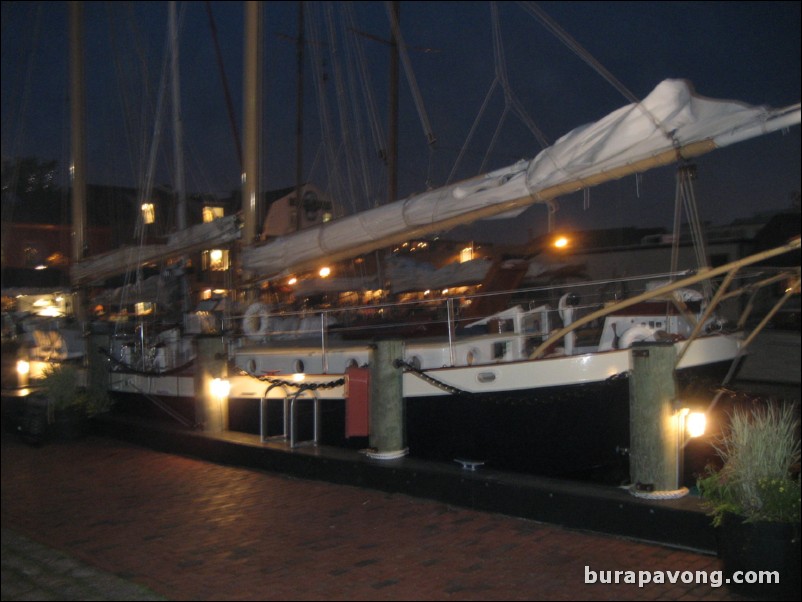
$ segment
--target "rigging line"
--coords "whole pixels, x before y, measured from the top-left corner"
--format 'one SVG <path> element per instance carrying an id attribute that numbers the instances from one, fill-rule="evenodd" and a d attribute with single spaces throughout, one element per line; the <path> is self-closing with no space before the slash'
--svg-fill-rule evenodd
<path id="1" fill-rule="evenodd" d="M 346 90 L 344 72 L 341 61 L 339 59 L 340 54 L 337 42 L 337 31 L 332 7 L 328 4 L 326 13 L 329 35 L 329 42 L 332 55 L 332 66 L 334 74 L 336 96 L 340 124 L 341 146 L 346 167 L 345 179 L 348 185 L 348 190 L 353 214 L 358 211 L 356 204 L 359 197 L 357 193 L 359 186 L 357 180 L 357 171 L 354 160 L 355 155 L 350 124 Z"/>
<path id="2" fill-rule="evenodd" d="M 505 121 L 510 109 L 509 105 L 506 105 L 499 120 L 495 131 L 488 147 L 479 171 L 483 174 L 487 169 L 487 163 L 489 162 L 490 156 L 494 149 L 502 130 Z"/>
<path id="3" fill-rule="evenodd" d="M 541 145 L 542 148 L 547 148 L 550 144 L 548 137 L 544 134 L 525 110 L 517 95 L 511 89 L 509 92 L 509 102 L 511 102 L 514 112 L 535 137 Z"/>
<path id="4" fill-rule="evenodd" d="M 592 68 L 617 90 L 628 100 L 640 108 L 663 134 L 677 146 L 678 141 L 653 114 L 644 107 L 639 99 L 569 34 L 540 8 L 535 2 L 517 2 L 523 9 L 530 13 L 581 59 Z"/>
<path id="5" fill-rule="evenodd" d="M 533 134 L 543 148 L 549 147 L 550 143 L 549 139 L 536 124 L 527 113 L 512 88 L 509 81 L 503 43 L 497 2 L 491 2 L 491 15 L 495 71 L 496 77 L 501 83 L 504 93 L 505 106 L 512 106 L 515 113 Z"/>
<path id="6" fill-rule="evenodd" d="M 681 182 L 682 176 L 679 169 L 675 177 L 676 184 L 672 239 L 670 270 L 672 274 L 676 272 L 678 265 L 680 232 L 682 216 L 682 187 Z"/>
<path id="7" fill-rule="evenodd" d="M 216 59 L 223 87 L 229 122 L 234 140 L 241 172 L 243 169 L 242 146 L 236 119 L 228 80 L 223 62 L 217 29 L 209 0 L 205 0 L 205 5 L 214 46 Z"/>
<path id="8" fill-rule="evenodd" d="M 363 104 L 358 101 L 360 96 L 358 90 L 361 89 L 358 70 L 348 69 L 346 72 L 350 102 L 352 126 L 356 143 L 352 151 L 358 158 L 357 163 L 362 169 L 355 173 L 355 179 L 358 173 L 361 177 L 358 182 L 362 188 L 362 198 L 369 202 L 372 195 L 371 191 L 374 187 L 371 183 L 368 168 L 367 148 L 362 120 L 359 114 Z M 344 32 L 345 47 L 347 64 L 352 65 L 357 62 L 356 49 L 359 45 L 353 32 L 353 28 L 347 27 Z M 346 20 L 348 16 L 347 8 L 351 5 L 346 3 Z"/>
<path id="9" fill-rule="evenodd" d="M 478 114 L 473 123 L 467 137 L 460 150 L 445 184 L 450 184 L 453 180 L 457 170 L 460 165 L 476 131 L 483 115 L 487 108 L 490 100 L 499 82 L 498 78 L 494 78 L 482 104 Z"/>
<path id="10" fill-rule="evenodd" d="M 336 164 L 335 135 L 331 120 L 326 92 L 327 75 L 322 72 L 326 63 L 321 52 L 320 33 L 317 21 L 312 13 L 307 21 L 307 32 L 310 39 L 310 47 L 313 53 L 313 77 L 318 104 L 318 115 L 322 135 L 321 144 L 323 150 L 324 168 L 327 178 L 327 188 L 332 198 L 343 197 L 342 190 L 341 176 Z M 336 211 L 342 216 L 343 205 L 339 202 L 336 206 Z"/>
<path id="11" fill-rule="evenodd" d="M 160 144 L 162 115 L 163 115 L 167 83 L 170 37 L 168 31 L 163 60 L 162 71 L 152 138 L 147 169 L 145 175 L 144 187 L 140 189 L 140 193 L 138 201 L 139 208 L 151 198 L 155 169 L 156 157 Z M 146 229 L 141 210 L 140 209 L 137 224 L 139 231 L 139 251 L 136 255 L 137 277 L 136 283 L 140 285 L 141 266 L 139 266 L 143 256 L 143 250 L 145 239 Z"/>
<path id="12" fill-rule="evenodd" d="M 366 139 L 364 122 L 368 123 L 369 130 L 370 120 L 362 115 L 367 111 L 367 100 L 359 95 L 362 88 L 358 70 L 348 69 L 346 73 L 348 77 L 351 105 L 351 116 L 353 120 L 354 138 L 356 145 L 352 151 L 357 159 L 357 165 L 362 168 L 356 173 L 361 176 L 362 198 L 367 207 L 373 206 L 371 198 L 379 198 L 378 192 L 379 188 L 377 176 L 372 177 L 369 167 L 372 163 L 371 159 L 368 154 L 368 145 Z M 349 66 L 355 64 L 358 60 L 357 50 L 360 46 L 354 28 L 346 27 L 344 33 L 346 53 Z"/>
<path id="13" fill-rule="evenodd" d="M 328 41 L 331 57 L 331 66 L 334 80 L 335 96 L 340 132 L 340 141 L 338 155 L 344 149 L 343 155 L 345 162 L 345 180 L 347 184 L 347 195 L 350 200 L 352 212 L 356 213 L 355 198 L 354 171 L 352 167 L 352 159 L 350 153 L 350 140 L 347 114 L 345 109 L 343 75 L 340 65 L 335 22 L 334 23 L 333 7 L 329 4 L 324 8 L 328 37 Z"/>
<path id="14" fill-rule="evenodd" d="M 149 101 L 151 97 L 151 84 L 149 74 L 147 52 L 142 46 L 141 41 L 144 37 L 136 27 L 138 22 L 132 4 L 127 2 L 126 8 L 128 12 L 126 23 L 131 30 L 134 52 L 138 59 L 138 63 L 141 67 L 141 84 L 135 84 L 133 91 L 123 91 L 122 78 L 118 76 L 120 93 L 135 99 L 137 95 L 141 96 L 139 121 L 134 124 L 129 121 L 133 112 L 129 109 L 125 109 L 127 132 L 130 141 L 136 140 L 136 154 L 139 159 L 138 165 L 134 166 L 134 157 L 130 156 L 132 174 L 137 181 L 137 188 L 141 190 L 145 168 L 146 154 L 143 149 L 147 146 L 147 129 L 141 126 L 149 121 L 149 110 L 154 109 Z M 119 73 L 125 73 L 128 69 L 119 66 L 119 61 L 114 61 Z M 141 137 L 134 137 L 133 132 L 137 130 L 141 131 Z M 129 149 L 135 148 L 134 142 L 130 142 Z M 109 7 L 109 15 L 114 14 Z M 117 40 L 112 37 L 112 44 Z M 115 35 L 110 31 L 110 37 Z M 123 101 L 123 107 L 128 106 Z M 122 57 L 122 52 L 117 54 Z"/>
<path id="15" fill-rule="evenodd" d="M 682 166 L 684 174 L 684 196 L 687 212 L 689 217 L 692 237 L 692 242 L 696 257 L 697 265 L 701 270 L 709 267 L 707 257 L 706 244 L 702 224 L 699 216 L 693 181 L 695 177 L 695 166 L 691 165 Z M 706 280 L 703 284 L 705 296 L 709 299 L 712 295 L 712 290 L 710 282 Z"/>
<path id="16" fill-rule="evenodd" d="M 369 120 L 371 132 L 374 144 L 380 157 L 386 162 L 386 138 L 378 114 L 372 90 L 373 88 L 362 45 L 355 40 L 354 43 L 354 49 L 357 56 L 356 64 L 360 74 Z M 347 8 L 346 17 L 348 21 L 350 30 L 356 32 L 352 3 L 348 3 Z"/>
<path id="17" fill-rule="evenodd" d="M 321 160 L 321 155 L 324 153 L 323 144 L 321 141 L 318 145 L 313 158 L 312 163 L 309 170 L 309 181 L 313 181 L 313 175 L 318 168 L 319 164 Z"/>
<path id="18" fill-rule="evenodd" d="M 430 146 L 429 149 L 429 157 L 427 171 L 427 175 L 425 183 L 426 189 L 429 190 L 433 189 L 435 186 L 433 182 L 433 177 L 435 166 L 435 155 L 434 148 Z"/>
<path id="19" fill-rule="evenodd" d="M 422 96 L 409 60 L 409 55 L 404 41 L 401 32 L 399 24 L 390 2 L 385 1 L 385 6 L 391 26 L 393 35 L 397 44 L 399 54 L 413 97 L 418 114 L 427 139 L 427 143 L 431 145 L 437 141 L 432 129 L 423 102 Z"/>

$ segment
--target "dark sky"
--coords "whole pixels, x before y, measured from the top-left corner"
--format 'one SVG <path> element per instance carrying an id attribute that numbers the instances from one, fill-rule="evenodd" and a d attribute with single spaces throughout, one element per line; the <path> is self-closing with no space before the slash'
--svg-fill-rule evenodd
<path id="1" fill-rule="evenodd" d="M 664 78 L 690 79 L 700 95 L 779 107 L 800 101 L 800 2 L 542 2 L 537 5 L 638 97 L 644 97 Z M 399 193 L 402 197 L 445 182 L 495 77 L 490 5 L 485 2 L 400 2 L 401 24 L 411 63 L 437 144 L 428 146 L 402 70 L 401 96 Z M 133 185 L 142 181 L 153 130 L 153 112 L 164 53 L 167 16 L 166 2 L 88 2 L 85 8 L 88 115 L 88 173 L 90 183 Z M 66 2 L 2 2 L 2 157 L 33 155 L 69 163 Z M 596 120 L 629 102 L 552 35 L 518 3 L 504 2 L 497 5 L 509 87 L 550 142 L 579 125 Z M 226 193 L 239 187 L 240 172 L 204 2 L 186 2 L 182 29 L 181 72 L 188 189 L 192 192 Z M 720 223 L 790 206 L 790 196 L 800 188 L 800 127 L 745 143 L 699 158 L 698 198 L 702 219 Z M 270 190 L 295 183 L 295 68 L 296 2 L 265 3 L 265 102 L 263 187 Z M 637 185 L 634 176 L 562 200 L 557 222 L 562 227 L 669 226 L 674 200 L 673 168 L 647 173 Z M 389 29 L 384 2 L 352 3 L 309 3 L 307 22 L 324 31 L 327 7 L 339 28 L 346 7 L 353 9 L 353 28 L 368 34 L 359 38 L 380 120 L 386 121 L 388 48 L 370 37 L 387 38 Z M 338 53 L 347 67 L 338 72 L 339 61 L 330 57 L 330 39 L 322 37 L 307 44 L 306 90 L 305 179 L 321 182 L 319 105 L 314 90 L 313 63 L 320 65 L 335 122 L 338 115 L 333 100 L 339 73 L 344 80 L 343 97 L 350 97 L 349 78 L 360 64 L 338 38 Z M 503 111 L 503 97 L 497 88 L 457 175 L 459 179 L 534 156 L 541 146 L 513 113 L 508 114 L 494 150 L 482 170 L 482 159 Z M 241 2 L 210 2 L 237 120 L 241 129 L 242 99 L 243 8 Z M 546 210 L 536 206 L 518 220 L 484 227 L 516 238 L 544 230 Z M 375 145 L 355 164 L 358 171 L 383 182 Z M 156 182 L 170 183 L 169 155 L 161 154 Z M 370 188 L 368 203 L 382 199 L 382 192 Z M 314 62 L 314 48 L 324 59 Z"/>

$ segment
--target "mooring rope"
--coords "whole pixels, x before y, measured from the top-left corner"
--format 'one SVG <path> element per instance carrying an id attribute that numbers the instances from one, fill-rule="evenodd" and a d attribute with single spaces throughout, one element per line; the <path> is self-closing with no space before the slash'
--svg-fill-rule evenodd
<path id="1" fill-rule="evenodd" d="M 346 380 L 344 377 L 324 383 L 296 382 L 264 375 L 260 376 L 238 368 L 236 369 L 239 373 L 272 385 L 297 388 L 307 390 L 330 389 L 345 385 Z"/>
<path id="2" fill-rule="evenodd" d="M 423 371 L 403 359 L 396 359 L 393 363 L 394 367 L 399 368 L 404 368 L 405 370 L 414 374 L 423 380 L 436 387 L 455 395 L 473 395 L 473 393 L 460 389 L 438 380 L 430 376 Z"/>
<path id="3" fill-rule="evenodd" d="M 639 490 L 636 485 L 633 485 L 628 488 L 630 494 L 636 497 L 644 499 L 677 499 L 686 496 L 689 492 L 688 488 L 684 487 L 674 490 L 648 491 Z"/>

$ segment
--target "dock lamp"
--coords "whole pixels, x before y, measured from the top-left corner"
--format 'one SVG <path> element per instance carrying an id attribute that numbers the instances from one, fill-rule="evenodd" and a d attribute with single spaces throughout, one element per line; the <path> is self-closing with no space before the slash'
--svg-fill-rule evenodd
<path id="1" fill-rule="evenodd" d="M 706 428 L 706 415 L 702 412 L 691 412 L 686 409 L 685 422 L 686 439 L 695 438 L 699 437 L 705 434 Z"/>
<path id="2" fill-rule="evenodd" d="M 231 388 L 230 382 L 224 378 L 214 378 L 209 382 L 208 389 L 208 396 L 205 402 L 206 407 L 205 411 L 206 419 L 205 429 L 214 432 L 220 432 L 226 428 L 228 399 Z"/>
<path id="3" fill-rule="evenodd" d="M 704 412 L 692 411 L 686 407 L 677 410 L 677 431 L 679 438 L 680 446 L 685 447 L 692 438 L 696 438 L 705 434 L 706 428 L 706 416 Z"/>
<path id="4" fill-rule="evenodd" d="M 29 361 L 23 359 L 19 359 L 16 364 L 16 368 L 18 379 L 18 387 L 21 388 L 27 387 L 29 383 L 30 369 L 30 365 Z"/>
<path id="5" fill-rule="evenodd" d="M 685 448 L 691 439 L 699 437 L 705 434 L 706 426 L 706 417 L 705 413 L 696 411 L 692 412 L 689 408 L 683 407 L 677 411 L 677 484 L 678 488 L 683 487 L 684 473 L 684 464 Z"/>
<path id="6" fill-rule="evenodd" d="M 213 398 L 217 401 L 221 403 L 227 399 L 230 392 L 230 383 L 227 379 L 215 378 L 211 382 L 210 387 L 210 391 Z"/>

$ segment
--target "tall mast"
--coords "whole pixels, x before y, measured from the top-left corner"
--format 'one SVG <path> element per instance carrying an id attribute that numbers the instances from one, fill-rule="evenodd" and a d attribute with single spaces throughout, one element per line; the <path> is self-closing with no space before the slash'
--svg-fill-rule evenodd
<path id="1" fill-rule="evenodd" d="M 70 1 L 69 6 L 70 44 L 70 86 L 71 108 L 71 157 L 70 174 L 72 198 L 71 226 L 72 260 L 73 265 L 85 258 L 86 250 L 86 233 L 87 223 L 86 200 L 86 159 L 85 136 L 85 86 L 83 40 L 83 3 L 79 1 Z M 79 296 L 75 305 L 76 316 L 81 320 L 85 319 L 82 300 Z"/>
<path id="2" fill-rule="evenodd" d="M 398 170 L 397 166 L 398 144 L 398 88 L 399 66 L 399 55 L 397 29 L 399 22 L 399 1 L 392 1 L 391 6 L 393 16 L 391 28 L 389 88 L 388 144 L 387 154 L 388 158 L 388 173 L 387 202 L 394 202 L 397 198 L 397 176 Z"/>
<path id="3" fill-rule="evenodd" d="M 253 0 L 247 0 L 245 6 L 244 93 L 244 167 L 242 176 L 243 208 L 243 223 L 242 245 L 248 247 L 256 241 L 258 213 L 258 201 L 260 182 L 260 157 L 262 94 L 261 84 L 262 64 L 262 2 Z"/>
<path id="4" fill-rule="evenodd" d="M 302 216 L 302 196 L 301 192 L 303 184 L 303 129 L 304 83 L 303 78 L 304 46 L 305 42 L 304 35 L 305 19 L 303 1 L 299 1 L 298 6 L 297 62 L 296 122 L 296 227 L 296 231 L 301 230 Z"/>
<path id="5" fill-rule="evenodd" d="M 187 229 L 187 208 L 183 150 L 183 132 L 180 93 L 179 48 L 178 31 L 176 11 L 176 2 L 172 0 L 169 3 L 169 21 L 171 45 L 171 79 L 174 149 L 175 191 L 177 203 L 176 226 L 179 231 Z"/>

